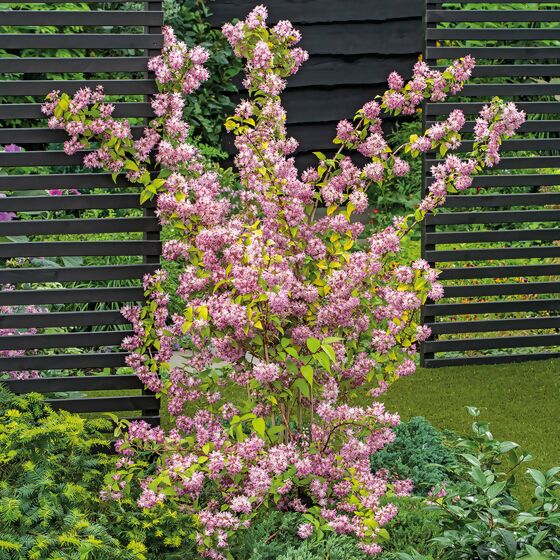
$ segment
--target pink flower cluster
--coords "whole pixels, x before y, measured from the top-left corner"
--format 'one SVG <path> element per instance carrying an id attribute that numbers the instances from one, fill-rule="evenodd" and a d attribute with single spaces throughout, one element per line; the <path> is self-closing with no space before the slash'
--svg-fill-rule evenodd
<path id="1" fill-rule="evenodd" d="M 475 66 L 475 59 L 468 55 L 456 61 L 443 72 L 431 69 L 424 61 L 418 61 L 414 67 L 413 77 L 406 85 L 402 77 L 396 71 L 390 74 L 388 80 L 389 89 L 383 96 L 383 106 L 393 113 L 401 113 L 405 115 L 412 115 L 425 98 L 435 102 L 440 102 L 446 99 L 449 94 L 457 94 L 461 89 L 463 85 L 470 77 Z"/>
<path id="2" fill-rule="evenodd" d="M 42 107 L 42 112 L 49 117 L 49 128 L 64 129 L 71 138 L 64 143 L 64 151 L 70 155 L 83 148 L 90 148 L 93 139 L 100 143 L 100 147 L 84 156 L 85 167 L 105 169 L 115 174 L 126 172 L 127 179 L 134 183 L 149 184 L 150 175 L 146 166 L 152 156 L 162 168 L 177 170 L 181 168 L 184 173 L 202 170 L 200 152 L 187 139 L 189 127 L 182 117 L 184 102 L 182 94 L 194 92 L 209 76 L 204 64 L 208 58 L 208 52 L 200 46 L 189 50 L 184 43 L 177 40 L 172 29 L 164 27 L 164 46 L 162 54 L 150 60 L 149 69 L 154 72 L 160 91 L 150 102 L 156 118 L 152 119 L 139 139 L 133 140 L 130 124 L 127 120 L 113 118 L 114 104 L 106 103 L 103 87 L 79 89 L 72 98 L 57 91 L 51 92 Z M 181 91 L 174 91 L 173 84 L 182 83 Z M 147 191 L 151 198 L 159 188 L 154 186 L 152 191 Z"/>
<path id="3" fill-rule="evenodd" d="M 190 94 L 197 90 L 203 82 L 207 80 L 209 76 L 208 70 L 203 66 L 209 57 L 209 53 L 200 45 L 189 50 L 184 42 L 178 41 L 172 28 L 163 27 L 164 44 L 162 54 L 151 59 L 148 65 L 149 70 L 153 71 L 162 91 L 176 90 L 175 84 L 181 84 L 181 89 L 184 94 Z"/>
<path id="4" fill-rule="evenodd" d="M 518 110 L 515 104 L 511 102 L 505 103 L 498 99 L 494 99 L 490 105 L 485 105 L 476 121 L 474 129 L 476 142 L 486 144 L 485 152 L 486 151 L 485 163 L 488 167 L 492 167 L 500 162 L 500 156 L 499 151 L 503 139 L 507 139 L 514 135 L 515 131 L 525 122 L 526 117 L 524 112 Z"/>

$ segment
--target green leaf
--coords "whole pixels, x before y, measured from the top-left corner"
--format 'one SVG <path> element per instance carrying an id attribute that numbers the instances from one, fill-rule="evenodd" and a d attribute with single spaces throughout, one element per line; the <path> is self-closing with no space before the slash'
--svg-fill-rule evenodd
<path id="1" fill-rule="evenodd" d="M 321 352 L 314 355 L 315 358 L 321 365 L 325 370 L 330 372 L 330 368 L 331 362 L 329 358 L 325 352 Z"/>
<path id="2" fill-rule="evenodd" d="M 311 393 L 310 392 L 310 388 L 308 384 L 305 379 L 301 378 L 299 378 L 294 381 L 292 388 L 296 389 L 297 388 L 303 396 L 309 398 Z"/>
<path id="3" fill-rule="evenodd" d="M 525 472 L 527 472 L 539 486 L 545 487 L 546 485 L 546 478 L 544 474 L 540 471 L 535 469 L 529 469 Z"/>
<path id="4" fill-rule="evenodd" d="M 335 363 L 336 361 L 336 355 L 333 348 L 330 345 L 322 343 L 322 348 L 325 353 L 326 353 L 329 358 L 331 362 Z"/>
<path id="5" fill-rule="evenodd" d="M 321 346 L 321 343 L 317 338 L 311 337 L 307 339 L 306 343 L 308 348 L 312 353 L 316 353 L 318 351 Z"/>
<path id="6" fill-rule="evenodd" d="M 266 424 L 263 418 L 256 418 L 252 420 L 252 425 L 255 431 L 262 437 L 266 436 L 265 435 L 266 428 Z"/>
<path id="7" fill-rule="evenodd" d="M 493 499 L 497 497 L 505 488 L 507 484 L 507 481 L 501 481 L 503 482 L 498 482 L 491 485 L 486 491 L 486 493 L 489 499 Z"/>
<path id="8" fill-rule="evenodd" d="M 517 543 L 516 539 L 512 533 L 506 529 L 500 528 L 498 530 L 501 535 L 504 542 L 512 558 L 514 558 L 516 554 L 517 548 Z"/>
<path id="9" fill-rule="evenodd" d="M 474 417 L 478 417 L 480 413 L 480 411 L 475 407 L 471 406 L 467 406 L 467 411 L 470 416 Z"/>
<path id="10" fill-rule="evenodd" d="M 308 365 L 303 365 L 300 369 L 302 376 L 303 376 L 312 388 L 313 385 L 314 371 L 312 367 Z"/>
<path id="11" fill-rule="evenodd" d="M 471 469 L 470 474 L 471 478 L 480 486 L 482 487 L 486 487 L 487 483 L 487 481 L 486 477 L 481 469 L 477 467 Z"/>

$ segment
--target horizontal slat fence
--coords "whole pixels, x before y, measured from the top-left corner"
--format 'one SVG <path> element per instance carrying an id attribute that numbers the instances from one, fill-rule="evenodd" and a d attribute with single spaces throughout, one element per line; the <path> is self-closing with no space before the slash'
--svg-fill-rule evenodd
<path id="1" fill-rule="evenodd" d="M 560 75 L 560 10 L 549 9 L 550 4 L 530 4 L 537 9 L 526 10 L 523 3 L 479 2 L 427 0 L 425 17 L 425 59 L 431 67 L 442 68 L 450 59 L 470 54 L 478 58 L 473 83 L 465 87 L 460 97 L 453 97 L 442 103 L 425 103 L 425 125 L 429 126 L 446 116 L 452 109 L 461 108 L 468 116 L 463 152 L 471 149 L 474 117 L 492 95 L 515 101 L 527 114 L 528 119 L 514 139 L 504 142 L 501 164 L 475 179 L 473 190 L 449 197 L 443 210 L 427 218 L 422 237 L 423 258 L 442 270 L 441 277 L 446 287 L 444 299 L 424 306 L 422 320 L 432 328 L 433 337 L 423 345 L 422 362 L 428 366 L 501 363 L 560 357 L 560 177 L 559 173 L 560 85 L 556 80 Z M 440 159 L 433 153 L 425 161 L 425 189 L 430 181 L 429 168 Z"/>
<path id="2" fill-rule="evenodd" d="M 303 35 L 301 46 L 309 51 L 310 58 L 296 75 L 288 79 L 288 87 L 282 98 L 287 111 L 289 133 L 299 141 L 296 161 L 301 169 L 317 162 L 311 152 L 320 150 L 330 154 L 338 120 L 351 117 L 364 103 L 385 91 L 387 75 L 395 69 L 408 77 L 422 49 L 422 22 L 423 0 L 296 0 L 266 0 L 259 2 L 244 0 L 215 0 L 210 4 L 212 24 L 217 27 L 236 18 L 243 18 L 258 2 L 266 5 L 269 11 L 269 23 L 273 24 L 282 19 L 290 19 Z M 225 139 L 226 149 L 233 153 L 232 139 L 229 134 Z M 391 122 L 387 122 L 387 129 L 391 128 Z"/>
<path id="3" fill-rule="evenodd" d="M 115 373 L 125 364 L 126 353 L 120 350 L 122 339 L 130 333 L 130 326 L 119 311 L 124 304 L 144 301 L 141 278 L 158 267 L 161 250 L 160 227 L 151 203 L 141 208 L 138 190 L 121 177 L 115 183 L 109 174 L 84 171 L 81 165 L 85 151 L 68 157 L 62 150 L 65 132 L 49 129 L 40 108 L 45 95 L 54 89 L 70 93 L 101 83 L 116 108 L 114 116 L 133 118 L 133 135 L 141 135 L 146 118 L 153 116 L 147 96 L 156 91 L 154 80 L 146 72 L 148 59 L 161 48 L 163 15 L 161 1 L 145 2 L 139 11 L 129 11 L 125 2 L 110 2 L 114 9 L 103 9 L 108 3 L 93 1 L 76 3 L 73 9 L 54 10 L 59 2 L 32 2 L 3 4 L 11 9 L 0 10 L 0 26 L 9 26 L 9 31 L 0 35 L 0 145 L 17 144 L 22 151 L 0 151 L 0 203 L 0 212 L 12 218 L 0 222 L 0 287 L 11 285 L 14 289 L 0 291 L 0 304 L 11 311 L 0 315 L 0 376 L 25 377 L 27 371 L 40 372 L 41 378 L 3 380 L 14 392 L 46 392 L 53 406 L 77 412 L 100 412 L 119 411 L 129 416 L 138 412 L 151 423 L 159 422 L 159 400 L 145 391 L 135 375 Z"/>

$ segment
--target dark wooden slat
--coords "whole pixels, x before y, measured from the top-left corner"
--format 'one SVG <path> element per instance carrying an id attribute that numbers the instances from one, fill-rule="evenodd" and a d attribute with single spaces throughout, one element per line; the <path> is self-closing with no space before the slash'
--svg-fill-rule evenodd
<path id="1" fill-rule="evenodd" d="M 30 57 L 20 58 L 4 58 L 0 59 L 0 73 L 28 73 L 69 72 L 91 73 L 102 72 L 143 72 L 146 70 L 149 58 L 144 56 L 130 56 L 128 57 L 91 57 L 69 58 L 51 58 L 47 57 L 41 58 Z"/>
<path id="2" fill-rule="evenodd" d="M 552 247 L 507 248 L 487 249 L 473 249 L 442 251 L 426 251 L 426 259 L 430 262 L 444 262 L 501 259 L 524 259 L 553 258 L 560 257 L 560 246 Z"/>
<path id="3" fill-rule="evenodd" d="M 554 317 L 547 317 L 512 319 L 506 319 L 470 321 L 441 322 L 428 324 L 434 335 L 443 334 L 475 333 L 484 332 L 494 332 L 522 330 L 543 329 L 560 329 L 560 316 Z"/>
<path id="4" fill-rule="evenodd" d="M 397 71 L 405 77 L 409 77 L 417 56 L 417 54 L 384 56 L 367 54 L 358 56 L 336 55 L 315 55 L 306 62 L 300 71 L 289 79 L 287 88 L 317 86 L 329 86 L 375 84 L 383 84 L 391 71 Z M 328 115 L 323 116 L 326 120 Z"/>
<path id="5" fill-rule="evenodd" d="M 472 97 L 483 97 L 487 98 L 491 96 L 513 97 L 528 96 L 552 96 L 560 94 L 560 88 L 559 84 L 534 84 L 529 83 L 525 84 L 519 83 L 514 84 L 473 84 L 465 85 L 461 93 L 462 95 Z"/>
<path id="6" fill-rule="evenodd" d="M 140 217 L 138 218 L 118 218 L 96 219 L 72 219 L 30 220 L 0 222 L 0 236 L 37 235 L 68 234 L 66 235 L 77 234 L 109 233 L 124 232 L 138 232 L 153 231 L 159 229 L 159 219 L 151 217 Z"/>
<path id="7" fill-rule="evenodd" d="M 560 275 L 560 264 L 552 265 L 526 265 L 504 266 L 474 267 L 460 268 L 461 267 L 446 268 L 441 271 L 440 279 L 444 280 L 467 279 L 498 278 L 533 277 L 555 275 Z"/>
<path id="8" fill-rule="evenodd" d="M 452 208 L 480 207 L 503 207 L 528 206 L 533 206 L 556 205 L 560 204 L 560 193 L 537 193 L 535 194 L 517 194 L 475 195 L 471 196 L 467 195 L 452 195 L 447 198 L 445 203 L 445 207 Z"/>
<path id="9" fill-rule="evenodd" d="M 104 332 L 84 333 L 58 334 L 48 334 L 0 336 L 0 350 L 51 348 L 95 347 L 104 346 L 119 346 L 124 338 L 132 333 L 132 331 L 102 331 Z"/>
<path id="10" fill-rule="evenodd" d="M 473 212 L 465 212 L 443 213 L 426 216 L 426 222 L 431 225 L 481 224 L 504 223 L 550 222 L 555 222 L 560 221 L 560 210 L 525 210 L 523 211 L 496 211 L 479 213 Z"/>
<path id="11" fill-rule="evenodd" d="M 555 59 L 560 58 L 560 48 L 554 47 L 470 47 L 466 48 L 462 47 L 433 47 L 428 49 L 428 57 L 431 59 L 452 59 L 465 56 L 469 54 L 477 58 L 485 59 L 524 60 L 538 60 Z"/>
<path id="12" fill-rule="evenodd" d="M 61 26 L 65 25 L 92 26 L 157 26 L 163 24 L 163 12 L 153 11 L 53 11 L 9 10 L 0 12 L 0 20 L 4 26 Z"/>
<path id="13" fill-rule="evenodd" d="M 519 127 L 518 132 L 519 134 L 529 132 L 556 132 L 560 131 L 560 121 L 556 120 L 530 120 L 532 121 L 527 121 Z M 474 128 L 474 121 L 469 121 L 465 123 L 461 133 L 472 133 Z M 428 120 L 426 124 L 428 127 L 439 121 Z M 515 145 L 515 141 L 513 144 L 510 143 L 514 141 L 508 141 L 506 145 Z"/>
<path id="14" fill-rule="evenodd" d="M 129 324 L 129 321 L 123 317 L 119 311 L 88 311 L 86 312 L 55 312 L 26 314 L 22 313 L 0 316 L 0 328 L 4 329 L 13 328 L 24 328 L 33 327 L 38 328 L 53 327 L 76 326 L 112 325 L 125 324 Z"/>
<path id="15" fill-rule="evenodd" d="M 560 185 L 560 174 L 527 174 L 505 175 L 482 175 L 474 177 L 473 187 L 496 187 L 537 186 L 555 186 Z"/>
<path id="16" fill-rule="evenodd" d="M 506 41 L 525 40 L 535 41 L 544 40 L 560 40 L 560 28 L 490 28 L 486 29 L 468 28 L 458 28 L 438 29 L 426 29 L 426 39 L 437 40 L 501 40 Z"/>
<path id="17" fill-rule="evenodd" d="M 425 341 L 424 347 L 427 352 L 439 352 L 462 351 L 505 348 L 519 348 L 535 346 L 554 346 L 560 344 L 560 334 L 552 335 L 514 336 L 505 337 L 473 339 Z"/>
<path id="18" fill-rule="evenodd" d="M 267 0 L 266 5 L 269 10 L 269 22 L 276 22 L 283 19 L 288 19 L 295 23 L 324 23 L 350 21 L 379 21 L 403 18 L 421 18 L 424 6 L 422 0 L 394 0 L 390 2 L 380 2 L 375 5 L 375 9 L 371 9 L 360 0 L 347 0 L 343 3 L 338 0 L 301 0 L 297 2 L 287 2 L 283 0 Z M 256 4 L 250 0 L 217 0 L 212 3 L 210 21 L 213 25 L 218 26 L 235 18 L 243 18 Z"/>
<path id="19" fill-rule="evenodd" d="M 553 241 L 560 240 L 560 229 L 509 230 L 505 229 L 500 231 L 451 232 L 435 232 L 426 234 L 426 243 L 431 244 L 478 243 L 504 242 L 517 241 L 544 240 Z"/>
<path id="20" fill-rule="evenodd" d="M 136 375 L 100 375 L 97 376 L 54 377 L 34 379 L 18 380 L 2 380 L 0 382 L 16 393 L 27 393 L 32 392 L 45 393 L 52 392 L 85 391 L 120 390 L 131 389 L 142 389 L 142 384 Z"/>
<path id="21" fill-rule="evenodd" d="M 122 411 L 145 410 L 159 409 L 159 401 L 156 397 L 150 396 L 122 396 L 120 397 L 101 397 L 81 399 L 46 399 L 53 409 L 61 409 L 77 413 Z"/>
<path id="22" fill-rule="evenodd" d="M 560 121 L 556 120 L 530 120 L 532 121 L 527 121 L 519 127 L 518 132 L 519 134 L 529 132 L 556 132 L 560 131 Z M 469 120 L 462 129 L 462 133 L 472 133 L 474 128 L 474 122 Z M 430 126 L 434 122 L 428 122 L 427 125 Z"/>
<path id="23" fill-rule="evenodd" d="M 18 104 L 14 103 L 9 105 L 0 105 L 0 119 L 7 120 L 23 118 L 28 119 L 45 119 L 45 115 L 41 111 L 41 104 L 29 103 Z M 124 102 L 120 103 L 115 103 L 115 110 L 112 115 L 115 117 L 143 117 L 152 118 L 154 114 L 149 103 L 145 102 Z"/>
<path id="24" fill-rule="evenodd" d="M 94 288 L 72 289 L 44 290 L 20 290 L 8 292 L 0 292 L 0 305 L 4 305 L 13 306 L 18 305 L 80 303 L 115 302 L 135 302 L 144 300 L 144 292 L 143 288 L 128 287 L 118 288 L 110 287 L 112 288 Z"/>
<path id="25" fill-rule="evenodd" d="M 59 210 L 109 209 L 139 208 L 139 199 L 137 194 L 104 194 L 102 195 L 80 195 L 58 196 L 42 196 L 38 197 L 32 196 L 25 196 L 0 198 L 0 211 L 36 211 Z M 155 203 L 146 204 L 147 207 L 152 207 Z"/>
<path id="26" fill-rule="evenodd" d="M 560 157 L 556 156 L 536 156 L 532 157 L 502 157 L 501 162 L 492 168 L 496 170 L 509 169 L 531 169 L 552 168 L 556 168 L 560 167 Z M 439 160 L 426 160 L 428 165 L 432 165 Z"/>
<path id="27" fill-rule="evenodd" d="M 477 115 L 483 107 L 485 103 L 481 102 L 448 102 L 446 103 L 426 103 L 426 113 L 428 116 L 443 115 L 448 115 L 452 110 L 461 109 L 467 115 Z M 532 101 L 530 102 L 520 102 L 516 103 L 517 107 L 530 115 L 535 114 L 556 114 L 560 113 L 560 102 L 538 101 Z"/>
<path id="28" fill-rule="evenodd" d="M 67 173 L 63 174 L 35 175 L 18 175 L 0 176 L 0 190 L 11 191 L 20 191 L 65 188 L 69 189 L 74 188 L 106 188 L 110 189 L 131 187 L 137 189 L 138 185 L 133 185 L 126 179 L 124 175 L 120 175 L 114 182 L 111 175 L 106 173 L 82 173 L 78 174 Z M 9 132 L 15 132 L 14 130 L 8 129 Z M 62 132 L 60 131 L 50 131 L 53 132 Z"/>
<path id="29" fill-rule="evenodd" d="M 454 303 L 438 304 L 429 304 L 425 306 L 427 315 L 434 317 L 436 316 L 457 315 L 508 313 L 520 313 L 538 311 L 560 311 L 560 299 L 545 299 L 541 300 L 510 301 L 494 302 L 468 303 L 452 304 Z"/>
<path id="30" fill-rule="evenodd" d="M 473 72 L 473 77 L 554 77 L 560 76 L 560 65 L 550 64 L 536 64 L 526 65 L 504 64 L 485 64 L 484 61 L 476 66 Z M 445 70 L 446 66 L 437 66 L 430 66 L 440 71 Z"/>
<path id="31" fill-rule="evenodd" d="M 114 265 L 79 267 L 61 267 L 57 268 L 53 267 L 16 269 L 12 268 L 0 269 L 0 284 L 38 283 L 51 282 L 56 282 L 97 281 L 141 279 L 143 275 L 154 271 L 158 268 L 159 264 L 137 264 L 135 265 Z"/>
<path id="32" fill-rule="evenodd" d="M 152 255 L 161 253 L 161 241 L 131 240 L 129 241 L 94 241 L 58 242 L 10 242 L 0 243 L 0 258 L 39 257 L 68 256 L 115 256 Z"/>
<path id="33" fill-rule="evenodd" d="M 299 25 L 302 35 L 301 46 L 307 50 L 311 55 L 322 54 L 340 54 L 345 55 L 378 54 L 394 55 L 399 54 L 412 54 L 420 52 L 422 38 L 421 29 L 416 19 L 381 22 L 332 23 L 328 25 Z"/>
<path id="34" fill-rule="evenodd" d="M 471 285 L 467 286 L 446 286 L 444 297 L 451 298 L 483 297 L 490 296 L 545 294 L 560 293 L 560 282 L 555 281 L 549 282 L 514 283 L 500 284 Z"/>
<path id="35" fill-rule="evenodd" d="M 46 142 L 65 142 L 68 138 L 68 133 L 63 130 L 56 130 L 45 128 L 8 128 L 4 129 L 0 129 L 0 143 L 14 143 L 20 145 L 28 143 L 36 144 Z M 137 140 L 142 134 L 145 127 L 139 126 L 131 127 L 132 136 Z"/>
<path id="36" fill-rule="evenodd" d="M 519 151 L 525 152 L 530 151 L 535 152 L 539 151 L 544 152 L 555 151 L 560 148 L 560 143 L 558 139 L 550 138 L 526 138 L 522 139 L 505 140 L 502 145 L 502 154 L 511 153 Z M 462 142 L 461 146 L 455 151 L 458 153 L 470 152 L 474 146 L 474 141 L 470 140 L 467 140 Z M 497 170 L 503 168 L 503 163 L 501 168 L 497 166 Z M 438 154 L 434 155 L 439 158 Z"/>
<path id="37" fill-rule="evenodd" d="M 149 34 L 145 35 L 137 34 L 87 34 L 83 33 L 77 34 L 5 34 L 0 34 L 0 48 L 7 49 L 76 49 L 84 48 L 93 49 L 107 49 L 111 48 L 130 49 L 160 49 L 163 45 L 163 39 L 162 35 Z"/>
<path id="38" fill-rule="evenodd" d="M 447 22 L 547 22 L 560 21 L 560 10 L 428 10 L 426 14 L 426 21 L 430 23 Z"/>
<path id="39" fill-rule="evenodd" d="M 4 96 L 44 96 L 56 89 L 72 95 L 80 89 L 87 87 L 93 89 L 98 85 L 102 85 L 106 95 L 125 94 L 129 95 L 152 94 L 157 93 L 157 88 L 153 80 L 149 79 L 142 79 L 130 80 L 123 79 L 119 80 L 35 80 L 13 81 L 0 81 L 0 90 Z"/>
<path id="40" fill-rule="evenodd" d="M 312 88 L 299 88 L 288 90 L 283 96 L 283 100 L 288 116 L 288 124 L 315 122 L 323 122 L 328 114 L 328 120 L 336 120 L 350 116 L 366 102 L 383 93 L 387 86 L 381 86 L 358 87 Z"/>
<path id="41" fill-rule="evenodd" d="M 84 369 L 103 369 L 109 367 L 121 367 L 125 366 L 125 357 L 129 354 L 121 352 L 115 352 L 111 353 L 93 353 L 71 354 L 42 355 L 15 357 L 0 357 L 0 371 L 27 370 Z"/>
<path id="42" fill-rule="evenodd" d="M 49 166 L 83 166 L 83 157 L 92 151 L 79 151 L 72 155 L 65 154 L 64 151 L 50 151 L 45 150 L 41 151 L 0 152 L 0 166 L 5 167 Z"/>
<path id="43" fill-rule="evenodd" d="M 520 363 L 520 362 L 549 360 L 560 357 L 560 353 L 556 352 L 551 352 L 543 353 L 534 352 L 527 354 L 517 354 L 495 355 L 473 357 L 447 358 L 439 358 L 435 359 L 429 358 L 425 360 L 426 367 L 442 367 L 462 365 L 468 366 L 471 365 L 486 365 L 506 363 Z"/>

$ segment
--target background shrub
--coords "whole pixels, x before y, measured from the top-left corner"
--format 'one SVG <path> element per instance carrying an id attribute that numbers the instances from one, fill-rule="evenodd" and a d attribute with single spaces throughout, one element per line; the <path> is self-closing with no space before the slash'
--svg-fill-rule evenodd
<path id="1" fill-rule="evenodd" d="M 143 546 L 139 543 L 130 542 L 130 547 L 121 543 L 110 534 L 107 521 L 102 513 L 98 497 L 91 489 L 105 472 L 109 458 L 94 452 L 94 447 L 108 444 L 99 430 L 109 430 L 112 424 L 104 419 L 86 420 L 64 411 L 54 413 L 44 402 L 41 396 L 32 394 L 25 397 L 17 397 L 0 388 L 0 559 L 87 558 L 105 560 L 142 558 Z"/>
<path id="2" fill-rule="evenodd" d="M 422 417 L 415 417 L 400 424 L 395 430 L 397 436 L 395 441 L 372 456 L 371 464 L 374 471 L 383 468 L 389 469 L 390 473 L 402 479 L 409 478 L 413 480 L 416 494 L 427 494 L 434 485 L 443 482 L 446 478 L 445 467 L 454 464 L 454 456 L 443 443 L 441 434 L 427 421 Z"/>

